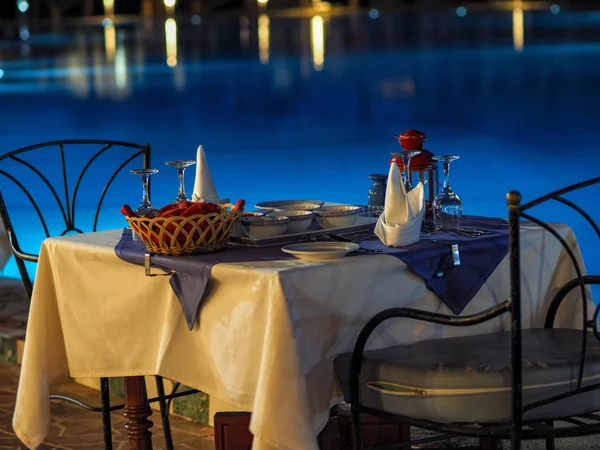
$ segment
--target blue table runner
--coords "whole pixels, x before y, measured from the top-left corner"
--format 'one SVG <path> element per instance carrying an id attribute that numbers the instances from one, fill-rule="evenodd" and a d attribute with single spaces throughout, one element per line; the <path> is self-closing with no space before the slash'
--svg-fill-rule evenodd
<path id="1" fill-rule="evenodd" d="M 419 242 L 410 246 L 401 248 L 392 248 L 385 246 L 378 238 L 361 242 L 361 247 L 397 257 L 405 263 L 414 273 L 423 278 L 428 288 L 456 315 L 460 314 L 485 283 L 492 273 L 508 253 L 508 223 L 503 219 L 468 216 L 463 219 L 462 227 L 487 231 L 491 233 L 473 238 L 456 236 L 442 231 L 430 235 L 422 234 Z M 461 264 L 453 267 L 451 243 L 458 244 Z M 437 273 L 441 269 L 445 275 L 438 278 Z"/>
<path id="2" fill-rule="evenodd" d="M 426 286 L 438 296 L 455 314 L 459 314 L 476 294 L 508 252 L 508 228 L 506 220 L 480 217 L 465 217 L 463 226 L 489 231 L 489 234 L 473 238 L 455 236 L 442 232 L 429 235 L 422 234 L 420 242 L 404 248 L 387 248 L 377 237 L 361 242 L 361 248 L 381 251 L 373 254 L 384 254 L 394 256 L 400 259 L 416 274 L 425 280 Z M 157 255 L 152 255 L 151 259 L 153 266 L 166 271 L 175 271 L 170 277 L 170 284 L 181 304 L 189 329 L 192 330 L 199 310 L 205 299 L 211 269 L 215 264 L 227 263 L 293 259 L 293 257 L 281 251 L 280 246 L 255 248 L 236 246 L 228 246 L 220 252 L 177 257 Z M 119 242 L 115 248 L 115 253 L 120 259 L 144 267 L 144 256 L 147 252 L 144 242 L 132 240 L 131 230 L 125 229 Z M 461 265 L 453 268 L 450 242 L 459 244 Z M 438 269 L 443 269 L 444 276 L 437 278 Z M 358 253 L 351 256 L 362 255 Z"/>

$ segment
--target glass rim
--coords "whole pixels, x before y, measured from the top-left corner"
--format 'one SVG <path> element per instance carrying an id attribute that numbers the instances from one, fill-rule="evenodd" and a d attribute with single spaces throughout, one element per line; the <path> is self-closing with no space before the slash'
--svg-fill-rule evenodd
<path id="1" fill-rule="evenodd" d="M 170 161 L 166 161 L 165 164 L 171 166 L 179 165 L 183 165 L 184 164 L 188 166 L 196 164 L 196 161 L 194 160 L 168 160 Z"/>
<path id="2" fill-rule="evenodd" d="M 149 175 L 154 174 L 159 172 L 159 170 L 154 168 L 151 168 L 147 169 L 132 169 L 130 173 L 138 175 L 151 174 Z"/>
<path id="3" fill-rule="evenodd" d="M 441 155 L 437 156 L 438 155 L 434 156 L 431 158 L 435 161 L 444 162 L 448 162 L 460 159 L 460 156 L 458 155 Z"/>
<path id="4" fill-rule="evenodd" d="M 404 149 L 404 150 L 392 152 L 390 153 L 394 156 L 401 156 L 399 157 L 406 156 L 415 156 L 422 153 L 422 150 L 408 150 Z"/>

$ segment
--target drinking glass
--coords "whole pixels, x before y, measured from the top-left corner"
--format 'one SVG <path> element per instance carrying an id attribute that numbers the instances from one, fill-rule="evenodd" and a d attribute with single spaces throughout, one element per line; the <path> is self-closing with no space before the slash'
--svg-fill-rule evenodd
<path id="1" fill-rule="evenodd" d="M 392 155 L 401 158 L 403 163 L 404 169 L 404 180 L 405 188 L 407 192 L 413 189 L 410 173 L 410 160 L 415 156 L 422 152 L 419 150 L 404 150 L 400 152 L 393 152 Z"/>
<path id="2" fill-rule="evenodd" d="M 437 195 L 432 204 L 435 226 L 447 230 L 451 230 L 459 228 L 461 224 L 463 208 L 462 200 L 453 192 L 450 186 L 450 178 L 449 173 L 450 163 L 455 160 L 459 159 L 459 156 L 434 156 L 434 160 L 443 163 L 444 178 L 442 191 Z"/>
<path id="3" fill-rule="evenodd" d="M 193 160 L 174 160 L 172 161 L 167 161 L 165 164 L 173 167 L 177 169 L 179 184 L 178 195 L 173 203 L 183 202 L 188 200 L 187 195 L 185 191 L 184 180 L 184 173 L 186 168 L 197 163 Z"/>
<path id="4" fill-rule="evenodd" d="M 158 169 L 133 169 L 130 173 L 140 176 L 142 180 L 142 184 L 143 190 L 142 200 L 140 206 L 134 212 L 139 216 L 144 216 L 150 212 L 155 211 L 155 208 L 151 205 L 149 197 L 149 180 L 150 176 L 158 172 Z"/>

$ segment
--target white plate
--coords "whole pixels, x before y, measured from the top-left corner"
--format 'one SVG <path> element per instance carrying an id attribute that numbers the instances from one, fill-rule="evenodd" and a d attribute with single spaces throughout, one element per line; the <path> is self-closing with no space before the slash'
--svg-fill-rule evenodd
<path id="1" fill-rule="evenodd" d="M 325 203 L 320 200 L 277 200 L 275 201 L 269 201 L 257 203 L 255 206 L 258 209 L 262 209 L 273 210 L 282 206 L 291 205 L 291 204 L 308 203 L 316 204 L 321 206 Z"/>
<path id="2" fill-rule="evenodd" d="M 305 261 L 316 261 L 337 259 L 345 256 L 349 253 L 357 250 L 361 247 L 356 243 L 333 242 L 310 242 L 306 243 L 302 243 L 292 244 L 282 247 L 282 251 Z"/>

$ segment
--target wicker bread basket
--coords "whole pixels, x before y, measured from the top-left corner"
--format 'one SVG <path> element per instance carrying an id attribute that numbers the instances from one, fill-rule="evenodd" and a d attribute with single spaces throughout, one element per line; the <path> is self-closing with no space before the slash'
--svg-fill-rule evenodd
<path id="1" fill-rule="evenodd" d="M 227 211 L 235 206 L 231 204 L 220 204 L 221 213 L 213 213 L 192 215 L 187 217 L 181 216 L 146 218 L 129 217 L 127 219 L 131 227 L 145 244 L 149 252 L 163 255 L 178 256 L 212 252 L 222 249 L 226 244 L 237 222 L 243 214 L 243 208 L 232 211 Z"/>

